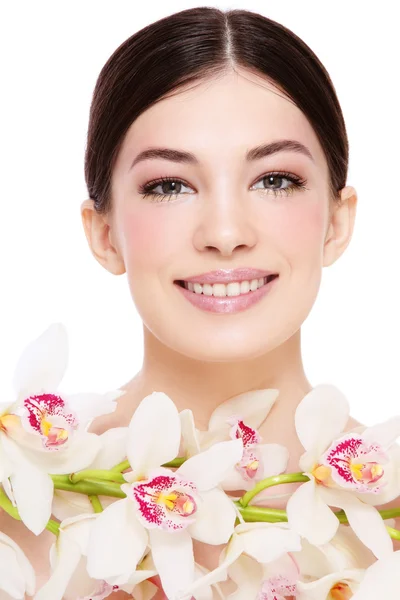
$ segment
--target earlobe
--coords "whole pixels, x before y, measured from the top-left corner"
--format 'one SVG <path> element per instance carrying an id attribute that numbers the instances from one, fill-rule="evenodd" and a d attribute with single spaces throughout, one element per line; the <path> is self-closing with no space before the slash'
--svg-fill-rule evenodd
<path id="1" fill-rule="evenodd" d="M 357 201 L 357 193 L 353 186 L 346 186 L 341 190 L 340 199 L 333 207 L 329 225 L 324 246 L 324 255 L 323 266 L 328 266 L 334 263 L 343 253 L 350 242 L 353 233 L 355 221 Z"/>
<path id="2" fill-rule="evenodd" d="M 82 221 L 86 237 L 92 254 L 101 265 L 112 274 L 119 275 L 125 273 L 126 269 L 121 255 L 117 248 L 111 243 L 110 226 L 105 216 L 100 214 L 95 210 L 93 200 L 89 199 L 83 201 L 80 208 Z"/>

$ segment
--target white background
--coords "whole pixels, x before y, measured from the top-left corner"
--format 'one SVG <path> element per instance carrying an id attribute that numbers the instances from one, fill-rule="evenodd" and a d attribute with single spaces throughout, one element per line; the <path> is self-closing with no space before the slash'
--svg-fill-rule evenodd
<path id="1" fill-rule="evenodd" d="M 93 259 L 86 241 L 80 217 L 80 203 L 87 197 L 83 172 L 83 164 L 89 108 L 94 85 L 104 62 L 122 42 L 144 26 L 168 14 L 203 3 L 171 0 L 158 9 L 155 2 L 79 0 L 64 2 L 14 2 L 3 3 L 0 28 L 1 94 L 1 205 L 0 380 L 2 401 L 6 400 L 16 362 L 23 347 L 56 320 L 65 323 L 70 336 L 70 363 L 61 387 L 65 392 L 103 391 L 123 385 L 140 369 L 142 358 L 142 325 L 130 296 L 125 276 L 113 277 Z M 328 381 L 340 387 L 350 400 L 353 416 L 368 425 L 400 412 L 399 363 L 400 306 L 399 267 L 399 155 L 400 123 L 398 97 L 400 41 L 393 12 L 395 3 L 388 2 L 249 0 L 245 2 L 215 3 L 220 8 L 247 8 L 279 21 L 300 36 L 322 60 L 334 82 L 346 121 L 350 145 L 350 167 L 348 184 L 357 188 L 359 199 L 356 227 L 350 246 L 336 264 L 325 269 L 318 299 L 302 329 L 305 370 L 312 385 Z"/>

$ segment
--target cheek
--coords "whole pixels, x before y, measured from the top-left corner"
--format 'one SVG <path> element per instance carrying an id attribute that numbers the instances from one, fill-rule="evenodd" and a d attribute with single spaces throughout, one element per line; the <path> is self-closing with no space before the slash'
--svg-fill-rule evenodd
<path id="1" fill-rule="evenodd" d="M 327 209 L 322 202 L 301 203 L 300 206 L 288 205 L 270 221 L 273 226 L 272 236 L 277 248 L 279 248 L 284 256 L 292 263 L 298 263 L 303 262 L 306 267 L 305 259 L 318 256 L 322 261 L 323 241 L 324 243 L 327 214 Z"/>
<path id="2" fill-rule="evenodd" d="M 127 214 L 121 219 L 124 243 L 124 259 L 128 271 L 135 269 L 140 270 L 141 266 L 146 266 L 161 267 L 168 263 L 169 258 L 173 252 L 174 242 L 179 241 L 178 228 L 172 223 L 166 223 L 165 211 L 156 209 L 148 210 L 142 208 L 140 211 Z"/>

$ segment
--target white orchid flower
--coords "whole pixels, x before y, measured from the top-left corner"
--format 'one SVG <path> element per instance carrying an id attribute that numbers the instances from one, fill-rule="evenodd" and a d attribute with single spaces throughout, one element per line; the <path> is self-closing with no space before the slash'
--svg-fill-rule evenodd
<path id="1" fill-rule="evenodd" d="M 263 584 L 263 569 L 288 553 L 301 549 L 301 541 L 299 535 L 281 523 L 244 523 L 236 526 L 228 545 L 222 552 L 220 557 L 219 566 L 185 588 L 178 599 L 188 600 L 206 585 L 211 585 L 225 580 L 229 577 L 238 585 L 238 590 L 228 597 L 240 600 L 255 600 Z M 294 573 L 297 575 L 297 568 Z"/>
<path id="2" fill-rule="evenodd" d="M 125 460 L 128 431 L 128 427 L 118 427 L 110 429 L 99 435 L 100 445 L 100 449 L 92 463 L 85 468 L 90 469 L 95 469 L 108 470 Z M 54 492 L 52 507 L 52 514 L 61 521 L 65 519 L 77 516 L 85 513 L 88 514 L 93 514 L 93 507 L 87 495 L 70 491 L 56 490 Z M 112 497 L 99 495 L 98 497 L 103 508 L 118 500 Z"/>
<path id="3" fill-rule="evenodd" d="M 338 529 L 339 521 L 329 506 L 333 506 L 344 510 L 350 525 L 358 537 L 380 559 L 393 552 L 393 544 L 378 510 L 372 505 L 390 501 L 400 494 L 400 447 L 393 443 L 400 434 L 400 417 L 395 417 L 381 424 L 367 428 L 362 432 L 343 432 L 349 417 L 349 406 L 346 398 L 335 386 L 321 384 L 308 393 L 298 405 L 295 416 L 296 431 L 305 451 L 299 460 L 300 469 L 311 479 L 297 488 L 288 501 L 286 509 L 290 526 L 313 544 L 320 545 L 332 539 Z"/>
<path id="4" fill-rule="evenodd" d="M 0 596 L 1 600 L 24 600 L 27 593 L 30 597 L 34 593 L 36 583 L 34 569 L 25 554 L 17 544 L 8 536 L 0 531 Z"/>
<path id="5" fill-rule="evenodd" d="M 102 600 L 118 589 L 131 593 L 136 587 L 149 578 L 154 576 L 156 572 L 145 558 L 137 569 L 132 568 L 125 584 L 121 585 L 101 579 L 97 580 L 89 576 L 86 568 L 88 543 L 90 531 L 98 516 L 96 513 L 89 515 L 82 515 L 64 520 L 60 526 L 59 534 L 50 551 L 50 560 L 52 573 L 49 579 L 35 595 L 33 600 L 75 600 L 79 598 L 83 600 Z"/>
<path id="6" fill-rule="evenodd" d="M 227 474 L 221 484 L 222 489 L 227 491 L 240 490 L 249 490 L 259 481 L 268 477 L 283 473 L 286 469 L 289 457 L 288 449 L 284 446 L 276 443 L 263 444 L 261 436 L 257 430 L 267 417 L 279 393 L 277 389 L 262 389 L 244 393 L 229 399 L 221 404 L 215 409 L 210 418 L 207 431 L 202 431 L 195 428 L 192 411 L 187 409 L 181 412 L 182 428 L 186 455 L 191 456 L 202 450 L 210 447 L 217 442 L 229 439 L 242 439 L 243 445 L 243 452 L 240 460 Z"/>
<path id="7" fill-rule="evenodd" d="M 24 524 L 37 535 L 43 530 L 51 515 L 51 506 L 54 488 L 50 474 L 65 474 L 80 470 L 92 463 L 101 447 L 99 436 L 85 431 L 95 416 L 112 413 L 116 407 L 115 400 L 126 392 L 118 390 L 102 394 L 87 393 L 72 395 L 60 394 L 57 390 L 67 366 L 68 354 L 68 343 L 66 330 L 62 324 L 53 324 L 25 348 L 17 364 L 13 380 L 16 396 L 11 402 L 0 404 L 0 477 L 17 508 Z M 9 477 L 11 486 L 6 481 Z"/>
<path id="8" fill-rule="evenodd" d="M 88 556 L 88 571 L 92 577 L 102 577 L 108 581 L 110 576 L 122 575 L 137 564 L 149 541 L 154 562 L 164 590 L 169 599 L 175 598 L 178 591 L 194 581 L 195 574 L 192 538 L 210 544 L 222 544 L 227 542 L 233 531 L 237 512 L 234 504 L 218 486 L 225 474 L 242 457 L 243 445 L 241 439 L 222 442 L 188 459 L 175 472 L 162 466 L 178 456 L 181 439 L 181 425 L 179 413 L 173 401 L 163 392 L 154 392 L 142 400 L 131 419 L 128 436 L 127 455 L 132 471 L 124 475 L 128 483 L 121 486 L 127 497 L 114 503 L 99 514 L 91 533 Z"/>

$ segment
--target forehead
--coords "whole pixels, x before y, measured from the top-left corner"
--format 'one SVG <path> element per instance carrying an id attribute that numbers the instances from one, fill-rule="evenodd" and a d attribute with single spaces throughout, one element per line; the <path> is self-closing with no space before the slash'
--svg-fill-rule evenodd
<path id="1" fill-rule="evenodd" d="M 225 157 L 241 160 L 250 146 L 282 139 L 290 139 L 300 141 L 310 149 L 317 167 L 325 168 L 326 163 L 323 151 L 315 132 L 304 114 L 285 93 L 271 81 L 252 72 L 242 70 L 206 79 L 171 93 L 142 113 L 131 125 L 126 135 L 121 151 L 120 159 L 125 162 L 142 150 L 154 146 L 172 147 L 194 152 L 200 161 L 208 162 Z"/>

